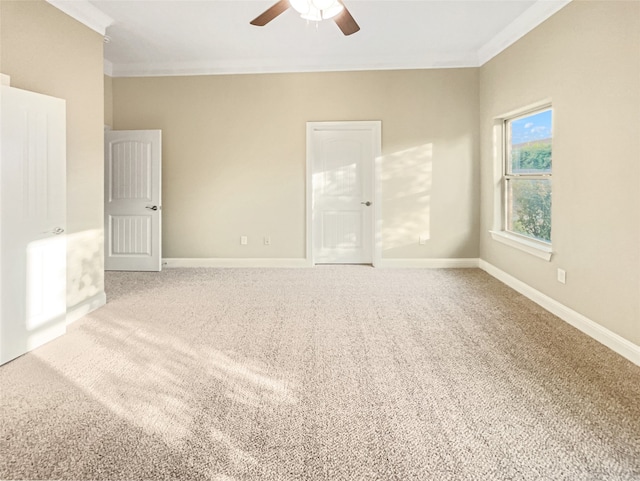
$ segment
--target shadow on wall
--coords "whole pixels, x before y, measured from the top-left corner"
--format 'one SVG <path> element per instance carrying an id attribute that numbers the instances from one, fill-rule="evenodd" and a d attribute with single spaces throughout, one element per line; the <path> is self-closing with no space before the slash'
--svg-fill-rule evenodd
<path id="1" fill-rule="evenodd" d="M 103 242 L 103 233 L 101 229 L 94 229 L 64 236 L 48 233 L 47 237 L 30 242 L 25 248 L 20 244 L 19 249 L 13 253 L 10 269 L 12 280 L 6 287 L 8 300 L 5 310 L 8 315 L 0 328 L 0 361 L 5 362 L 33 349 L 64 333 L 65 329 L 65 314 L 69 308 L 81 303 L 104 291 L 102 246 Z M 15 319 L 24 319 L 18 323 Z"/>
<path id="2" fill-rule="evenodd" d="M 102 229 L 93 229 L 67 235 L 67 307 L 73 307 L 88 299 L 104 290 L 103 270 L 104 268 L 102 247 L 104 243 L 104 234 Z"/>
<path id="3" fill-rule="evenodd" d="M 66 240 L 64 236 L 54 235 L 47 233 L 46 237 L 29 242 L 25 247 L 21 239 L 11 246 L 10 254 L 6 256 L 4 268 L 6 271 L 4 277 L 2 313 L 0 328 L 0 363 L 5 363 L 63 334 L 65 330 L 66 298 L 65 284 L 66 268 Z"/>
<path id="4" fill-rule="evenodd" d="M 433 168 L 433 143 L 427 143 L 415 147 L 385 155 L 380 159 L 381 165 L 381 174 L 380 183 L 383 220 L 381 234 L 383 257 L 385 251 L 408 245 L 417 244 L 420 239 L 428 240 L 430 238 L 431 196 Z"/>

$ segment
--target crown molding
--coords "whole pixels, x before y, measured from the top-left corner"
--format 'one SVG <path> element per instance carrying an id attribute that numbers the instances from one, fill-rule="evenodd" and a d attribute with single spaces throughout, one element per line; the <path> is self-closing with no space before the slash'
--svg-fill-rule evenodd
<path id="1" fill-rule="evenodd" d="M 382 57 L 378 56 L 349 58 L 334 58 L 328 63 L 326 59 L 309 57 L 294 59 L 264 58 L 246 59 L 229 59 L 221 61 L 142 63 L 121 63 L 105 60 L 105 74 L 114 77 L 144 77 L 241 74 L 325 72 L 386 70 L 442 69 L 447 68 L 467 68 L 480 67 L 528 33 L 568 4 L 572 0 L 538 0 L 505 28 L 476 51 L 466 52 L 433 52 L 427 55 L 414 56 L 400 55 Z M 61 9 L 72 5 L 77 10 L 84 10 L 76 7 L 83 5 L 103 19 L 104 31 L 113 21 L 86 0 L 46 0 Z M 85 24 L 90 25 L 71 13 L 67 12 Z"/>
<path id="2" fill-rule="evenodd" d="M 87 0 L 45 0 L 50 4 L 101 35 L 104 36 L 107 28 L 114 23 L 113 19 L 94 6 Z"/>
<path id="3" fill-rule="evenodd" d="M 539 0 L 534 4 L 478 50 L 478 64 L 480 67 L 527 34 L 550 17 L 569 4 L 573 0 Z"/>
<path id="4" fill-rule="evenodd" d="M 330 63 L 310 57 L 303 59 L 298 59 L 294 62 L 275 58 L 245 59 L 228 60 L 223 62 L 179 62 L 122 64 L 109 62 L 111 70 L 108 74 L 113 77 L 143 77 L 168 76 L 213 75 L 279 73 L 335 72 L 352 71 L 393 70 L 460 68 L 477 67 L 477 58 L 474 54 L 456 53 L 443 53 L 432 55 L 428 58 L 422 57 L 401 56 L 389 57 L 364 57 L 336 59 Z"/>

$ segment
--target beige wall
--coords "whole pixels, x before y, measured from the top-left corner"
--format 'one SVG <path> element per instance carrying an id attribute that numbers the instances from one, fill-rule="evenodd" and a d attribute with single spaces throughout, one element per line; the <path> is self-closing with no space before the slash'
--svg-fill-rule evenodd
<path id="1" fill-rule="evenodd" d="M 480 257 L 629 340 L 640 345 L 640 88 L 640 2 L 575 1 L 480 69 L 118 79 L 102 77 L 102 38 L 43 1 L 0 1 L 0 71 L 12 76 L 12 85 L 67 99 L 68 162 L 69 306 L 77 305 L 103 291 L 102 250 L 103 122 L 120 129 L 159 128 L 164 132 L 165 257 L 304 257 L 305 122 L 328 120 L 383 120 L 383 255 L 388 258 Z M 487 231 L 494 227 L 493 152 L 492 124 L 495 116 L 550 97 L 554 107 L 553 261 L 547 263 L 491 240 Z M 558 266 L 567 270 L 567 285 L 555 281 Z M 247 234 L 252 242 L 246 247 L 239 246 L 238 237 Z M 428 233 L 428 245 L 418 246 L 417 237 Z M 264 234 L 272 237 L 271 247 L 258 242 Z"/>
<path id="2" fill-rule="evenodd" d="M 636 344 L 640 344 L 640 8 L 640 2 L 575 1 L 481 68 L 480 79 L 480 99 L 482 204 L 481 257 L 497 267 Z M 552 239 L 554 255 L 549 263 L 493 241 L 488 234 L 494 223 L 492 174 L 494 164 L 491 126 L 494 117 L 545 98 L 551 98 L 554 111 Z M 564 286 L 556 281 L 556 268 L 567 270 L 567 282 Z"/>
<path id="3" fill-rule="evenodd" d="M 164 257 L 227 258 L 257 257 L 280 258 L 305 258 L 305 197 L 306 121 L 381 120 L 383 135 L 383 258 L 439 258 L 478 257 L 479 193 L 478 170 L 478 69 L 441 70 L 143 78 L 113 78 L 113 120 L 115 129 L 163 129 L 163 189 Z M 429 234 L 427 246 L 418 243 L 419 234 Z M 249 246 L 238 245 L 241 234 L 249 236 Z M 261 241 L 264 235 L 271 236 L 271 246 L 264 246 Z"/>
<path id="4" fill-rule="evenodd" d="M 111 127 L 113 124 L 113 80 L 111 76 L 104 75 L 104 122 L 105 126 Z"/>
<path id="5" fill-rule="evenodd" d="M 103 255 L 103 126 L 104 119 L 103 86 L 103 48 L 102 37 L 43 1 L 12 1 L 2 0 L 0 4 L 1 18 L 0 32 L 1 58 L 0 71 L 11 76 L 11 86 L 66 99 L 67 113 L 67 190 L 68 274 L 68 306 L 72 308 L 104 292 Z"/>

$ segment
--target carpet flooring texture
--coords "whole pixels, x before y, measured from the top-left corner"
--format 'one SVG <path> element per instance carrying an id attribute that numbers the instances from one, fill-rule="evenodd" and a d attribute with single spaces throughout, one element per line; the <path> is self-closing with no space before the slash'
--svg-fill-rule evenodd
<path id="1" fill-rule="evenodd" d="M 384 270 L 361 266 L 319 266 L 312 269 L 173 269 L 158 273 L 108 272 L 105 280 L 109 304 L 71 325 L 66 335 L 1 367 L 0 479 L 141 480 L 405 480 L 640 480 L 640 369 L 478 269 Z"/>

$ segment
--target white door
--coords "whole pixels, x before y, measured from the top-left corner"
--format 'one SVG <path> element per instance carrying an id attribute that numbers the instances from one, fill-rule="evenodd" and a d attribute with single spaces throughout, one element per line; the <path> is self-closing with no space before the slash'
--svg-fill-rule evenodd
<path id="1" fill-rule="evenodd" d="M 374 187 L 373 175 L 375 158 L 379 151 L 379 122 L 344 122 L 340 123 L 308 123 L 308 136 L 310 161 L 312 173 L 311 183 L 312 195 L 312 246 L 314 263 L 371 264 L 373 260 L 374 230 Z"/>
<path id="2" fill-rule="evenodd" d="M 0 292 L 0 364 L 7 362 L 65 333 L 66 329 L 66 241 L 64 232 L 66 227 L 66 117 L 64 100 L 2 85 L 1 89 L 0 228 L 0 265 L 1 269 Z"/>
<path id="3" fill-rule="evenodd" d="M 143 131 L 105 131 L 105 270 L 161 271 L 161 130 L 145 130 Z"/>

